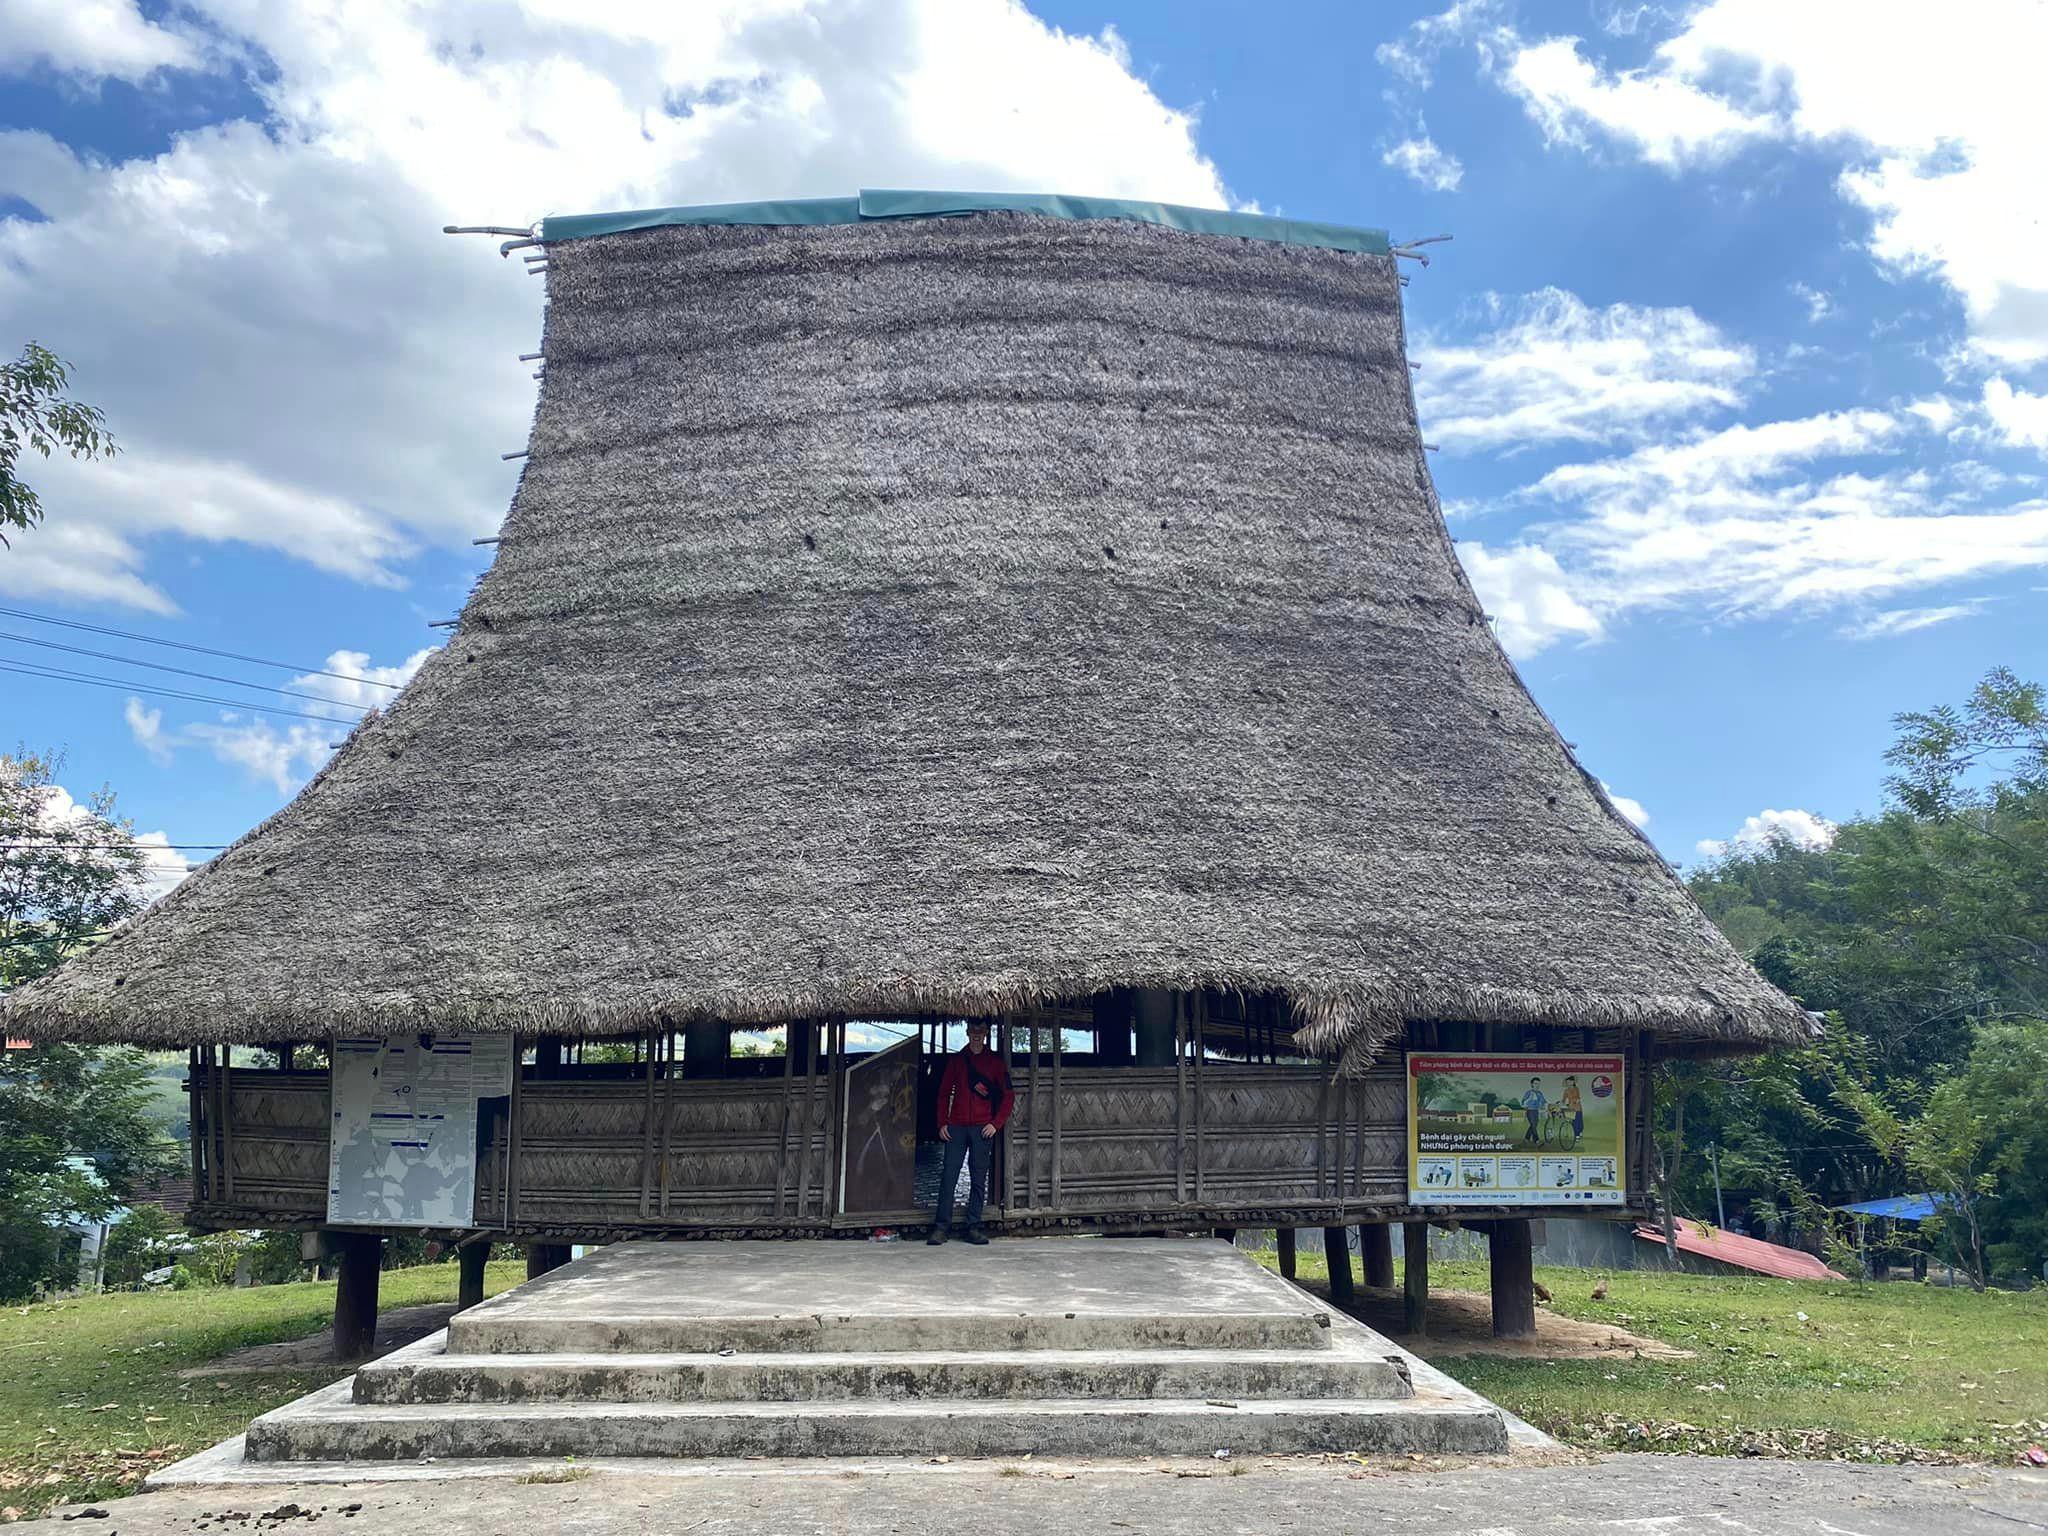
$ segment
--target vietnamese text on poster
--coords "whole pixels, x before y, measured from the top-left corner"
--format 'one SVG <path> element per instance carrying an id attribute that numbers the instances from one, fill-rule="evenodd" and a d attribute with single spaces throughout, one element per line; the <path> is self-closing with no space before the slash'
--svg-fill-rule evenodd
<path id="1" fill-rule="evenodd" d="M 473 1220 L 478 1099 L 509 1095 L 513 1065 L 511 1036 L 413 1035 L 338 1039 L 333 1042 L 328 1219 L 338 1224 L 397 1226 L 465 1227 Z"/>
<path id="2" fill-rule="evenodd" d="M 1620 1055 L 1413 1053 L 1408 1056 L 1410 1203 L 1440 1205 L 1620 1205 L 1625 1202 L 1625 1062 Z"/>

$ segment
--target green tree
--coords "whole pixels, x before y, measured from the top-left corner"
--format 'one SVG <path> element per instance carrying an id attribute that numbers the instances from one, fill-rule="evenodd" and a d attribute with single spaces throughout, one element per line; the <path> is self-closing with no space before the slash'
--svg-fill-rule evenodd
<path id="1" fill-rule="evenodd" d="M 1775 984 L 1829 1019 L 1826 1038 L 1804 1050 L 1697 1065 L 1659 1092 L 1660 1137 L 1673 1151 L 1673 1199 L 1690 1215 L 1712 1210 L 1709 1171 L 1692 1147 L 1719 1141 L 1731 1204 L 1811 1224 L 1824 1219 L 1823 1207 L 1940 1185 L 1942 1174 L 1995 1173 L 1999 1195 L 1975 1207 L 1986 1264 L 2013 1269 L 2039 1242 L 2027 1235 L 2028 1207 L 2007 1194 L 2014 1177 L 1997 1162 L 2020 1132 L 1992 1115 L 1988 1088 L 1937 1090 L 2011 1024 L 2023 1025 L 2048 1013 L 2048 718 L 2042 688 L 2000 668 L 1984 676 L 1963 703 L 1896 715 L 1885 809 L 1846 821 L 1826 848 L 1780 842 L 1741 851 L 1694 872 L 1690 886 L 1705 910 Z M 1896 1119 L 1900 1135 L 1872 1137 L 1868 1112 L 1875 1102 Z M 1944 1238 L 1968 1245 L 1968 1213 L 1955 1209 Z M 1909 1171 L 1900 1134 L 1916 1144 L 1921 1175 Z M 1974 1115 L 1985 1138 L 1972 1157 Z"/>
<path id="2" fill-rule="evenodd" d="M 0 1054 L 0 1300 L 18 1298 L 53 1280 L 57 1239 L 51 1221 L 67 1214 L 98 1220 L 125 1204 L 138 1181 L 167 1169 L 169 1147 L 155 1123 L 150 1061 L 141 1051 L 40 1044 Z M 117 818 L 112 794 L 104 789 L 84 805 L 73 804 L 54 781 L 60 758 L 24 753 L 0 760 L 0 992 L 49 970 L 67 954 L 98 942 L 109 926 L 139 909 L 143 900 L 143 858 L 128 823 Z"/>
<path id="3" fill-rule="evenodd" d="M 38 495 L 16 472 L 24 447 L 47 459 L 59 447 L 75 458 L 111 457 L 119 451 L 99 409 L 68 398 L 69 369 L 61 359 L 31 340 L 15 362 L 0 364 L 0 528 L 31 529 L 42 521 L 43 511 Z M 10 547 L 4 531 L 0 531 L 0 546 Z"/>
<path id="4" fill-rule="evenodd" d="M 109 1233 L 104 1256 L 105 1280 L 109 1287 L 133 1288 L 141 1285 L 145 1274 L 175 1262 L 181 1236 L 169 1215 L 158 1205 L 141 1204 L 128 1211 Z"/>
<path id="5" fill-rule="evenodd" d="M 71 951 L 95 944 L 113 924 L 133 914 L 143 905 L 145 857 L 128 822 L 117 816 L 113 792 L 103 788 L 84 804 L 73 804 L 54 778 L 62 763 L 61 754 L 24 752 L 0 757 L 0 993 L 49 970 Z"/>

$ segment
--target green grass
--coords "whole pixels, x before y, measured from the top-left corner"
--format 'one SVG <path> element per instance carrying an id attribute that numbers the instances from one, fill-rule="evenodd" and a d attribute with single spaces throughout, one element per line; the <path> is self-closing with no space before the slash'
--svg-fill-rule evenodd
<path id="1" fill-rule="evenodd" d="M 2010 1461 L 2029 1444 L 2048 1444 L 2048 1291 L 1982 1294 L 1913 1284 L 1793 1281 L 1632 1271 L 1607 1274 L 1607 1298 L 1593 1301 L 1594 1273 L 1545 1267 L 1536 1272 L 1563 1316 L 1605 1323 L 1697 1353 L 1694 1360 L 1544 1360 L 1478 1355 L 1443 1360 L 1446 1371 L 1567 1443 L 1588 1448 L 1890 1460 Z M 1435 1286 L 1484 1291 L 1489 1281 L 1484 1264 L 1437 1264 L 1431 1268 Z M 1321 1255 L 1301 1255 L 1303 1280 L 1324 1280 Z"/>
<path id="2" fill-rule="evenodd" d="M 241 1347 L 302 1337 L 331 1322 L 334 1284 L 311 1282 L 253 1288 L 109 1294 L 0 1310 L 0 1518 L 9 1510 L 31 1515 L 54 1504 L 131 1493 L 148 1472 L 241 1432 L 253 1417 L 347 1373 L 341 1368 L 179 1378 L 178 1372 Z M 385 1273 L 379 1287 L 383 1309 L 454 1299 L 458 1268 L 450 1262 Z M 494 1293 L 524 1279 L 524 1265 L 516 1261 L 489 1265 L 486 1288 Z"/>

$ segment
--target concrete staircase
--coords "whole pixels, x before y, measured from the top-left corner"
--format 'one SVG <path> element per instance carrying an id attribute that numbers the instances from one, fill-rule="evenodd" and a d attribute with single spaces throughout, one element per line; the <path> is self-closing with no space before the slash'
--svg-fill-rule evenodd
<path id="1" fill-rule="evenodd" d="M 391 1461 L 400 1459 L 936 1455 L 1151 1456 L 1340 1451 L 1493 1453 L 1508 1449 L 1506 1421 L 1487 1403 L 1418 1384 L 1392 1344 L 1215 1241 L 1040 1238 L 999 1241 L 985 1249 L 833 1243 L 618 1244 L 457 1316 L 448 1330 L 366 1365 L 351 1379 L 257 1419 L 246 1436 L 249 1462 Z"/>

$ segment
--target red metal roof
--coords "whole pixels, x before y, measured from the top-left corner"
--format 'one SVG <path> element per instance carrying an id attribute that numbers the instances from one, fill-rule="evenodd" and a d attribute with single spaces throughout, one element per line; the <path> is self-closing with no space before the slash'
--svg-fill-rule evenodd
<path id="1" fill-rule="evenodd" d="M 1847 1279 L 1817 1257 L 1806 1252 L 1678 1218 L 1676 1239 L 1679 1250 L 1772 1277 L 1792 1279 Z M 1661 1227 L 1640 1224 L 1635 1230 L 1637 1239 L 1662 1245 L 1665 1237 Z"/>

